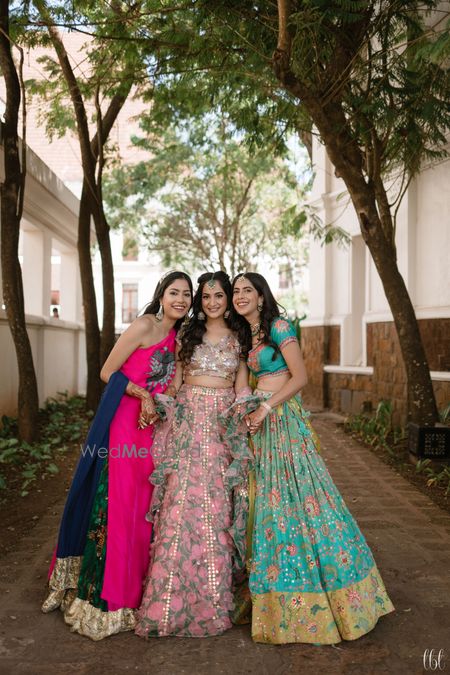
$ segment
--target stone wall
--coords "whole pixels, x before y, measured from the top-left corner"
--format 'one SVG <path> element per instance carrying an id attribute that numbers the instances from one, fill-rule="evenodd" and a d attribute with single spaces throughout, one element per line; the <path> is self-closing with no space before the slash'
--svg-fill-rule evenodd
<path id="1" fill-rule="evenodd" d="M 327 326 L 301 327 L 301 345 L 308 375 L 308 383 L 302 392 L 303 397 L 306 404 L 311 407 L 326 407 L 324 383 L 325 374 L 323 368 L 325 364 L 325 354 L 327 339 Z"/>
<path id="2" fill-rule="evenodd" d="M 372 376 L 355 374 L 335 373 L 326 373 L 326 398 L 330 409 L 346 413 L 360 413 L 364 405 L 367 401 L 373 404 L 372 385 Z"/>
<path id="3" fill-rule="evenodd" d="M 326 354 L 326 365 L 339 365 L 340 361 L 340 326 L 338 325 L 327 326 L 328 338 L 328 342 Z"/>
<path id="4" fill-rule="evenodd" d="M 436 398 L 438 410 L 441 412 L 450 404 L 450 382 L 438 381 L 433 381 L 433 387 Z"/>
<path id="5" fill-rule="evenodd" d="M 445 371 L 450 372 L 450 319 L 442 319 L 433 319 L 419 320 L 419 328 L 424 344 L 430 370 L 435 371 Z"/>
<path id="6" fill-rule="evenodd" d="M 395 425 L 403 425 L 406 420 L 406 377 L 394 322 L 367 323 L 367 365 L 374 368 L 373 376 L 360 374 L 330 373 L 323 373 L 323 365 L 339 364 L 340 338 L 339 326 L 325 326 L 302 328 L 302 347 L 309 378 L 309 383 L 304 392 L 305 404 L 311 406 L 322 406 L 343 412 L 359 412 L 366 400 L 375 408 L 380 400 L 391 400 L 394 412 L 393 419 Z M 426 319 L 418 321 L 431 371 L 450 371 L 450 319 Z M 434 381 L 433 385 L 439 410 L 443 410 L 450 401 L 450 382 Z"/>
<path id="7" fill-rule="evenodd" d="M 367 324 L 367 341 L 370 346 L 367 356 L 367 365 L 374 367 L 374 373 L 372 379 L 372 403 L 374 407 L 382 400 L 390 400 L 393 406 L 394 418 L 397 424 L 401 422 L 406 413 L 406 377 L 396 331 L 393 321 Z"/>
<path id="8" fill-rule="evenodd" d="M 307 368 L 308 376 L 308 383 L 303 392 L 303 396 L 306 403 L 310 406 L 330 407 L 326 396 L 328 393 L 325 384 L 326 374 L 323 369 L 324 365 L 339 364 L 340 358 L 340 326 L 336 325 L 332 326 L 302 327 L 301 331 L 302 341 L 302 350 Z"/>

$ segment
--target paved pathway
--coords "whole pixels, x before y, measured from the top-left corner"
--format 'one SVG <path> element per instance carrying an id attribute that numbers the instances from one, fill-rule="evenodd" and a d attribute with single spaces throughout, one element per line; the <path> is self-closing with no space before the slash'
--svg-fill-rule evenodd
<path id="1" fill-rule="evenodd" d="M 38 608 L 43 597 L 46 572 L 63 504 L 48 513 L 19 545 L 18 550 L 3 558 L 0 579 L 0 674 L 59 675 L 75 672 L 81 675 L 124 675 L 130 673 L 146 675 L 235 675 L 342 674 L 346 675 L 397 674 L 413 675 L 425 672 L 423 658 L 424 650 L 446 650 L 441 664 L 450 673 L 450 517 L 374 456 L 370 451 L 351 439 L 336 426 L 333 416 L 323 414 L 315 417 L 314 425 L 321 439 L 324 457 L 337 484 L 368 540 L 397 611 L 383 618 L 370 634 L 354 642 L 345 642 L 335 646 L 317 647 L 306 645 L 271 646 L 252 644 L 248 627 L 236 627 L 219 638 L 199 639 L 164 638 L 147 642 L 130 634 L 122 634 L 97 643 L 69 632 L 59 612 L 44 616 Z"/>

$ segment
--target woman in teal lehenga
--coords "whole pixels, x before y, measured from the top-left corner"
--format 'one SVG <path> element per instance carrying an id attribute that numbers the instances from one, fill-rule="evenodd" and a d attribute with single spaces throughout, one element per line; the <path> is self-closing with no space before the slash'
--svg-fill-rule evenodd
<path id="1" fill-rule="evenodd" d="M 257 379 L 256 396 L 260 404 L 246 417 L 255 453 L 255 486 L 254 517 L 249 565 L 249 586 L 252 603 L 252 636 L 255 641 L 275 644 L 297 642 L 327 644 L 356 639 L 372 630 L 380 617 L 394 610 L 368 545 L 335 485 L 318 451 L 317 441 L 303 406 L 299 391 L 306 383 L 306 373 L 295 331 L 291 323 L 282 317 L 267 283 L 260 274 L 246 273 L 233 280 L 233 302 L 235 310 L 249 322 L 252 344 L 248 358 L 248 366 Z M 256 405 L 248 400 L 249 410 Z M 238 606 L 234 615 L 240 616 Z"/>

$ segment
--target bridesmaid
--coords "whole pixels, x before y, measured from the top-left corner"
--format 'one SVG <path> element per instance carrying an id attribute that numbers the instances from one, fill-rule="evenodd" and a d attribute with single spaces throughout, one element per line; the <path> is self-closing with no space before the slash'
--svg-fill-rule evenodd
<path id="1" fill-rule="evenodd" d="M 379 618 L 394 610 L 368 545 L 332 480 L 320 455 L 299 392 L 308 379 L 294 328 L 289 321 L 281 317 L 278 306 L 264 277 L 254 272 L 235 277 L 233 284 L 233 303 L 236 311 L 247 320 L 252 343 L 247 362 L 250 370 L 257 379 L 257 388 L 253 393 L 259 397 L 259 407 L 246 417 L 254 445 L 256 486 L 249 586 L 252 599 L 252 636 L 255 641 L 277 644 L 297 642 L 329 644 L 358 638 L 372 630 Z"/>
<path id="2" fill-rule="evenodd" d="M 158 419 L 153 398 L 155 394 L 164 392 L 175 375 L 175 344 L 176 332 L 190 308 L 192 299 L 192 282 L 187 274 L 175 271 L 164 276 L 157 285 L 153 299 L 142 316 L 138 317 L 120 337 L 102 368 L 101 378 L 108 383 L 93 422 L 76 471 L 64 510 L 55 557 L 50 568 L 49 593 L 41 609 L 46 613 L 61 607 L 66 622 L 75 631 L 97 641 L 112 634 L 134 628 L 134 609 L 140 605 L 143 581 L 147 570 L 151 525 L 145 518 L 152 489 L 147 477 L 154 467 L 150 452 L 153 436 L 153 424 Z"/>
<path id="3" fill-rule="evenodd" d="M 150 567 L 135 632 L 142 637 L 168 636 L 203 637 L 217 635 L 231 627 L 230 614 L 233 608 L 232 572 L 236 538 L 242 540 L 244 533 L 233 520 L 232 488 L 245 481 L 245 470 L 238 476 L 232 461 L 235 452 L 241 453 L 240 467 L 250 460 L 245 431 L 233 444 L 225 437 L 224 415 L 238 396 L 243 397 L 249 393 L 247 371 L 235 325 L 230 321 L 231 283 L 225 272 L 205 273 L 198 278 L 199 286 L 193 301 L 193 316 L 181 334 L 176 379 L 171 387 L 177 398 L 172 418 L 157 428 L 154 446 L 156 469 L 150 480 L 156 485 L 151 511 L 155 521 Z M 245 322 L 238 321 L 242 329 L 246 330 Z"/>

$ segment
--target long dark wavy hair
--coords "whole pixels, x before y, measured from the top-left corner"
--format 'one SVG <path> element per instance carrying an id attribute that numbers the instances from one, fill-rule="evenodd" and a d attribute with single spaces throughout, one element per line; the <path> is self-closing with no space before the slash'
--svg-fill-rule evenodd
<path id="1" fill-rule="evenodd" d="M 160 279 L 156 287 L 152 300 L 145 308 L 142 314 L 157 314 L 161 306 L 160 301 L 163 296 L 166 289 L 175 281 L 179 279 L 187 280 L 191 294 L 191 298 L 193 295 L 193 287 L 191 279 L 187 273 L 180 271 L 174 271 L 167 274 Z M 183 318 L 176 321 L 175 328 L 177 331 L 181 326 L 185 318 Z"/>
<path id="2" fill-rule="evenodd" d="M 278 346 L 271 340 L 270 333 L 272 324 L 275 319 L 285 314 L 285 310 L 275 299 L 266 280 L 261 274 L 254 272 L 247 272 L 236 275 L 232 282 L 232 292 L 237 280 L 243 276 L 250 281 L 260 296 L 263 296 L 263 306 L 260 314 L 261 330 L 262 335 L 261 342 L 272 347 L 274 351 L 272 358 L 273 361 L 279 351 Z M 247 345 L 249 345 L 247 352 L 250 350 L 252 345 L 250 327 L 246 320 L 247 328 Z M 237 312 L 233 309 L 233 317 Z"/>
<path id="3" fill-rule="evenodd" d="M 192 307 L 192 315 L 183 327 L 181 335 L 181 348 L 179 354 L 180 360 L 185 364 L 189 363 L 192 357 L 195 347 L 202 343 L 203 337 L 206 331 L 206 320 L 200 320 L 198 317 L 199 312 L 202 311 L 202 298 L 204 286 L 207 282 L 213 280 L 219 282 L 223 290 L 227 297 L 227 310 L 230 312 L 229 317 L 224 319 L 227 326 L 236 333 L 242 349 L 242 355 L 246 358 L 248 350 L 248 342 L 247 337 L 248 325 L 246 321 L 234 312 L 232 312 L 232 289 L 229 276 L 223 271 L 218 271 L 213 273 L 209 272 L 203 274 L 197 279 L 198 287 L 194 296 Z"/>

